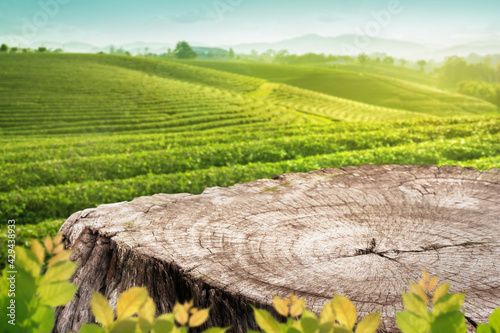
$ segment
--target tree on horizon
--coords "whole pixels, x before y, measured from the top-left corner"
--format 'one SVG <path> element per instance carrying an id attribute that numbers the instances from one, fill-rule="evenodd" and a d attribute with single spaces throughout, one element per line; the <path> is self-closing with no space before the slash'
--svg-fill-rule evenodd
<path id="1" fill-rule="evenodd" d="M 427 63 L 425 60 L 419 60 L 417 63 L 417 64 L 420 68 L 420 72 L 421 70 L 423 73 L 424 69 L 424 68 Z"/>
<path id="2" fill-rule="evenodd" d="M 365 65 L 368 61 L 369 59 L 367 55 L 363 53 L 364 54 L 359 54 L 357 60 L 358 58 L 358 62 L 362 65 Z"/>
<path id="3" fill-rule="evenodd" d="M 175 56 L 180 59 L 193 59 L 197 57 L 197 54 L 186 41 L 181 41 L 179 42 L 178 42 L 174 51 Z"/>

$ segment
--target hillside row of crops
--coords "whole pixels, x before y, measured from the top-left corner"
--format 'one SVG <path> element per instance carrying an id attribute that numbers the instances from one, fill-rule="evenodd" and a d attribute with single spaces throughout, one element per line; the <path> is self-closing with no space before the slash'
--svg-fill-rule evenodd
<path id="1" fill-rule="evenodd" d="M 429 115 L 442 116 L 477 114 L 496 111 L 497 107 L 492 104 L 477 98 L 445 92 L 428 86 L 387 76 L 335 69 L 255 63 L 204 61 L 183 61 L 184 64 L 188 64 L 208 69 L 215 69 L 231 73 L 255 77 L 272 82 L 280 83 L 324 94 L 380 107 L 421 113 Z M 424 82 L 428 83 L 427 78 L 421 78 Z"/>
<path id="2" fill-rule="evenodd" d="M 1 57 L 5 65 L 0 68 L 0 73 L 5 79 L 0 86 L 0 133 L 11 135 L 52 135 L 59 134 L 123 132 L 131 133 L 174 132 L 208 129 L 249 124 L 262 125 L 266 123 L 285 124 L 326 124 L 336 121 L 368 121 L 404 119 L 432 116 L 467 115 L 494 112 L 495 107 L 475 98 L 455 95 L 407 82 L 403 83 L 391 78 L 372 77 L 369 81 L 359 78 L 357 73 L 342 73 L 341 78 L 331 70 L 312 68 L 313 72 L 293 68 L 291 74 L 297 81 L 302 74 L 308 76 L 300 84 L 310 84 L 300 88 L 282 83 L 270 83 L 264 79 L 173 62 L 160 60 L 88 55 L 38 55 L 9 54 Z M 357 95 L 377 97 L 390 96 L 410 105 L 416 104 L 423 108 L 400 107 L 394 108 L 391 104 L 368 101 L 337 95 L 332 90 L 338 85 L 353 90 Z M 324 84 L 325 90 L 315 88 L 317 84 Z M 372 86 L 365 86 L 370 82 L 378 89 L 373 91 Z M 314 73 L 319 81 L 311 80 Z M 382 86 L 373 83 L 384 81 Z M 359 94 L 361 88 L 365 93 Z"/>
<path id="3" fill-rule="evenodd" d="M 1 180 L 4 193 L 0 193 L 0 217 L 16 216 L 22 223 L 35 223 L 45 219 L 67 216 L 76 210 L 94 206 L 102 203 L 129 200 L 140 195 L 149 195 L 160 192 L 167 193 L 185 192 L 198 193 L 208 186 L 225 186 L 262 177 L 271 177 L 282 172 L 297 172 L 326 167 L 338 167 L 349 165 L 392 163 L 403 164 L 436 164 L 447 163 L 462 164 L 466 161 L 489 158 L 488 166 L 498 166 L 500 154 L 499 117 L 493 117 L 481 120 L 481 127 L 477 127 L 478 123 L 449 125 L 439 128 L 415 127 L 410 130 L 394 127 L 391 131 L 345 132 L 336 134 L 292 135 L 280 138 L 266 138 L 266 130 L 261 133 L 261 139 L 246 141 L 240 138 L 239 142 L 188 146 L 124 154 L 108 154 L 78 158 L 33 162 L 4 164 L 2 172 L 7 176 Z"/>
<path id="4" fill-rule="evenodd" d="M 332 134 L 324 133 L 312 133 L 306 136 L 298 135 L 276 138 L 240 139 L 233 142 L 204 144 L 200 141 L 194 145 L 181 147 L 171 145 L 158 149 L 157 145 L 143 145 L 125 153 L 118 153 L 114 147 L 114 153 L 100 151 L 100 155 L 71 157 L 61 156 L 59 160 L 53 152 L 49 160 L 33 162 L 7 163 L 0 167 L 0 173 L 4 174 L 0 182 L 0 192 L 37 186 L 64 184 L 71 182 L 79 182 L 91 180 L 124 179 L 146 174 L 162 174 L 209 168 L 213 166 L 222 166 L 260 162 L 274 162 L 308 156 L 326 154 L 341 151 L 348 151 L 409 144 L 438 139 L 446 139 L 481 135 L 485 136 L 497 134 L 500 130 L 500 122 L 496 119 L 491 119 L 480 128 L 467 124 L 451 125 L 434 128 L 430 131 L 421 126 L 411 130 L 394 128 L 389 134 L 385 131 L 352 132 Z M 23 154 L 18 154 L 20 162 Z M 11 156 L 14 160 L 16 155 Z"/>

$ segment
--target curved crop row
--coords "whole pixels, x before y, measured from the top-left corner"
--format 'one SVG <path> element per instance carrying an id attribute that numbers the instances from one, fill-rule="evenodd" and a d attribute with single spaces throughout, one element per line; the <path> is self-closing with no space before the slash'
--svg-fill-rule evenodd
<path id="1" fill-rule="evenodd" d="M 245 182 L 260 178 L 269 178 L 277 174 L 292 172 L 302 172 L 325 167 L 339 167 L 348 165 L 379 164 L 391 163 L 398 164 L 441 164 L 445 163 L 461 164 L 461 162 L 488 156 L 500 156 L 500 148 L 498 144 L 499 136 L 477 136 L 461 139 L 439 140 L 394 147 L 384 147 L 366 150 L 348 151 L 270 163 L 250 163 L 246 165 L 237 165 L 160 175 L 150 174 L 122 180 L 90 181 L 72 184 L 38 187 L 0 193 L 0 218 L 6 219 L 10 216 L 16 216 L 17 223 L 34 223 L 50 218 L 66 217 L 75 211 L 101 204 L 133 199 L 134 197 L 159 193 L 177 193 L 181 192 L 200 193 L 207 187 L 216 186 L 229 186 L 237 182 Z"/>

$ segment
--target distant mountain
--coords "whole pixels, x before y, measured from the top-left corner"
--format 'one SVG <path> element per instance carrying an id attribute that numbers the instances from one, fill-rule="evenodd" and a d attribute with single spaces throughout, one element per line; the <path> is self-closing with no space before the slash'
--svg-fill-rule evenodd
<path id="1" fill-rule="evenodd" d="M 500 39 L 493 39 L 462 44 L 451 47 L 443 47 L 436 45 L 425 45 L 413 42 L 368 37 L 357 35 L 343 35 L 335 37 L 327 37 L 316 34 L 309 34 L 298 37 L 271 43 L 252 43 L 233 45 L 211 46 L 203 43 L 189 42 L 192 47 L 212 49 L 216 47 L 227 50 L 232 47 L 236 53 L 250 53 L 253 49 L 260 53 L 272 49 L 276 51 L 287 50 L 293 54 L 302 54 L 312 52 L 339 55 L 350 55 L 380 53 L 396 57 L 405 58 L 413 60 L 433 58 L 439 60 L 451 55 L 467 56 L 473 53 L 481 56 L 500 53 Z M 175 43 L 146 42 L 138 42 L 100 47 L 86 43 L 74 42 L 66 43 L 48 42 L 36 42 L 30 47 L 37 48 L 41 45 L 53 50 L 59 48 L 67 52 L 94 53 L 102 51 L 109 52 L 111 47 L 128 51 L 135 55 L 149 52 L 158 54 L 168 52 L 169 47 L 172 51 L 175 47 Z"/>
<path id="2" fill-rule="evenodd" d="M 43 46 L 49 49 L 54 50 L 59 48 L 66 52 L 83 53 L 97 52 L 101 49 L 97 47 L 88 43 L 74 42 L 63 43 L 46 41 L 39 42 L 33 43 L 30 47 L 35 49 L 39 47 L 39 46 Z"/>
<path id="3" fill-rule="evenodd" d="M 428 53 L 433 50 L 431 47 L 422 45 L 417 43 L 384 39 L 355 35 L 343 35 L 335 37 L 326 37 L 315 34 L 310 34 L 273 43 L 262 43 L 242 44 L 233 46 L 234 52 L 249 53 L 253 50 L 263 52 L 269 49 L 278 50 L 287 50 L 291 53 L 298 54 L 302 54 L 310 52 L 316 53 L 335 54 L 345 54 L 356 55 L 362 53 L 372 53 L 379 52 L 398 57 L 405 57 L 412 56 L 417 57 Z"/>
<path id="4" fill-rule="evenodd" d="M 379 38 L 375 38 L 357 35 L 343 35 L 335 37 L 327 37 L 314 34 L 310 34 L 302 36 L 271 43 L 256 43 L 233 45 L 233 49 L 238 53 L 250 53 L 253 49 L 260 53 L 270 49 L 277 50 L 287 50 L 293 54 L 302 54 L 311 52 L 340 55 L 356 55 L 362 53 L 370 54 L 373 53 L 384 53 L 396 57 L 403 57 L 414 60 L 432 58 L 441 59 L 447 56 L 455 55 L 464 56 L 474 53 L 481 55 L 486 55 L 496 53 L 500 53 L 500 40 L 494 40 L 480 41 L 444 48 L 437 45 L 425 45 L 417 43 Z M 231 46 L 223 46 L 227 48 Z"/>
<path id="5" fill-rule="evenodd" d="M 500 40 L 488 40 L 484 41 L 479 41 L 458 45 L 434 52 L 436 56 L 447 56 L 452 55 L 463 56 L 467 56 L 473 53 L 480 55 L 486 55 L 491 54 L 500 53 Z"/>

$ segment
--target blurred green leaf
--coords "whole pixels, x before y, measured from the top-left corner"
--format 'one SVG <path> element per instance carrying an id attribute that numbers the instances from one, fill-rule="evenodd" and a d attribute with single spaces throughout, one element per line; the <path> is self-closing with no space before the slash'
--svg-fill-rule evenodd
<path id="1" fill-rule="evenodd" d="M 175 325 L 173 321 L 165 318 L 159 317 L 155 319 L 153 326 L 154 333 L 169 333 L 173 330 Z"/>
<path id="2" fill-rule="evenodd" d="M 255 317 L 255 319 L 257 323 L 262 330 L 267 333 L 280 333 L 280 329 L 279 324 L 270 313 L 265 310 L 255 308 L 255 307 L 251 306 L 254 311 Z"/>
<path id="3" fill-rule="evenodd" d="M 15 262 L 15 266 L 23 269 L 34 277 L 38 277 L 40 274 L 41 266 L 37 258 L 34 253 L 29 250 L 24 248 L 25 247 L 15 246 L 15 252 L 16 258 Z"/>
<path id="4" fill-rule="evenodd" d="M 465 322 L 465 318 L 464 314 L 458 311 L 453 312 L 447 312 L 440 315 L 434 318 L 433 322 L 431 324 L 431 333 L 444 333 L 442 332 L 451 333 L 467 333 L 467 327 Z"/>
<path id="5" fill-rule="evenodd" d="M 300 322 L 302 329 L 303 333 L 314 333 L 318 330 L 319 326 L 319 319 L 314 316 L 309 315 L 310 311 L 304 310 L 303 314 L 300 320 Z"/>
<path id="6" fill-rule="evenodd" d="M 493 311 L 489 318 L 489 323 L 495 331 L 496 333 L 500 333 L 500 307 Z"/>
<path id="7" fill-rule="evenodd" d="M 404 333 L 426 333 L 430 330 L 429 322 L 416 315 L 411 312 L 408 311 L 396 312 L 396 322 L 399 329 Z"/>
<path id="8" fill-rule="evenodd" d="M 110 333 L 136 333 L 136 329 L 138 325 L 138 321 L 137 318 L 124 318 L 126 319 L 121 319 L 115 322 L 111 329 L 110 328 Z"/>
<path id="9" fill-rule="evenodd" d="M 61 281 L 44 285 L 39 287 L 38 292 L 40 298 L 41 304 L 45 304 L 54 307 L 65 305 L 72 299 L 75 293 L 78 288 L 78 286 L 66 281 Z"/>
<path id="10" fill-rule="evenodd" d="M 32 314 L 31 320 L 37 324 L 37 331 L 40 333 L 49 333 L 53 330 L 54 324 L 55 314 L 53 308 L 49 306 L 42 305 L 38 307 L 33 315 Z"/>
<path id="11" fill-rule="evenodd" d="M 435 317 L 445 313 L 459 311 L 463 305 L 465 294 L 446 294 L 437 301 L 434 305 L 432 313 Z"/>
<path id="12" fill-rule="evenodd" d="M 332 299 L 332 304 L 335 314 L 337 321 L 343 325 L 350 330 L 352 330 L 356 321 L 357 317 L 357 312 L 355 307 L 352 303 L 347 297 L 337 295 Z"/>
<path id="13" fill-rule="evenodd" d="M 98 292 L 94 291 L 91 300 L 91 310 L 94 316 L 98 322 L 106 328 L 110 327 L 114 320 L 114 314 L 113 310 L 110 306 L 108 301 L 105 296 Z"/>
<path id="14" fill-rule="evenodd" d="M 494 329 L 488 324 L 483 324 L 479 323 L 476 329 L 476 333 L 496 333 Z"/>
<path id="15" fill-rule="evenodd" d="M 74 273 L 76 269 L 77 264 L 71 261 L 67 260 L 63 261 L 57 263 L 48 269 L 41 280 L 41 284 L 48 284 L 54 282 L 61 281 L 65 281 L 69 279 Z"/>
<path id="16" fill-rule="evenodd" d="M 429 316 L 429 312 L 428 311 L 427 306 L 424 302 L 419 296 L 414 293 L 403 293 L 402 297 L 403 299 L 403 304 L 405 308 L 406 309 L 411 312 L 417 315 L 426 320 L 428 320 Z"/>
<path id="17" fill-rule="evenodd" d="M 105 329 L 102 327 L 96 324 L 83 324 L 79 332 L 80 333 L 105 333 Z"/>
<path id="18" fill-rule="evenodd" d="M 121 294 L 118 299 L 116 309 L 117 319 L 123 319 L 136 314 L 149 297 L 146 288 L 142 287 L 132 287 L 126 291 Z"/>
<path id="19" fill-rule="evenodd" d="M 361 320 L 358 324 L 356 328 L 356 333 L 375 333 L 378 328 L 380 324 L 380 313 L 370 313 Z"/>

